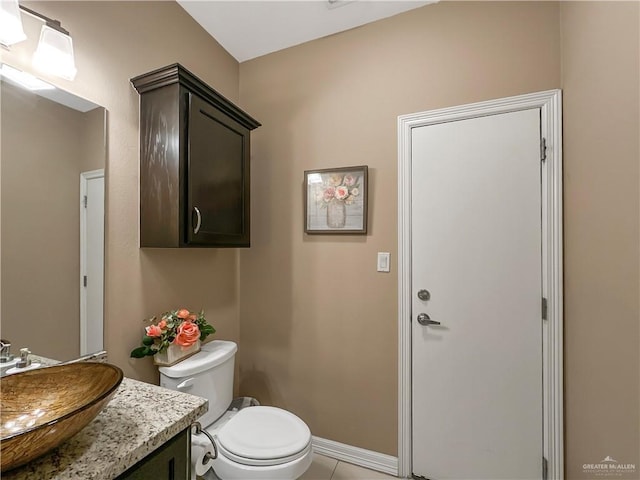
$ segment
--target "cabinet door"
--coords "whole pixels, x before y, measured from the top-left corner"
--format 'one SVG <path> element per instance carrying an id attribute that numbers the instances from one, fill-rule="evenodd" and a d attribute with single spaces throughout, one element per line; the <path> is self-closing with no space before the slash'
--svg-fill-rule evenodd
<path id="1" fill-rule="evenodd" d="M 238 247 L 249 246 L 249 131 L 238 123 L 191 92 L 190 95 L 188 122 L 187 169 L 187 182 L 186 243 L 190 245 L 209 245 Z"/>
<path id="2" fill-rule="evenodd" d="M 162 446 L 121 475 L 117 480 L 190 480 L 191 476 L 190 471 L 190 433 L 189 429 L 185 429 Z"/>

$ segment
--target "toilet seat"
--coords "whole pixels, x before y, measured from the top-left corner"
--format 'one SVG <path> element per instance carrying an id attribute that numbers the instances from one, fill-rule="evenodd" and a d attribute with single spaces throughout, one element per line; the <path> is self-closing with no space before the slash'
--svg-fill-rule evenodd
<path id="1" fill-rule="evenodd" d="M 255 406 L 241 410 L 228 421 L 217 433 L 219 452 L 231 461 L 248 466 L 269 466 L 278 465 L 294 461 L 308 454 L 311 447 L 311 434 L 307 425 L 295 415 L 287 411 L 275 407 Z"/>
<path id="2" fill-rule="evenodd" d="M 308 455 L 311 448 L 311 442 L 303 450 L 287 457 L 268 459 L 257 459 L 241 457 L 232 453 L 220 446 L 218 446 L 218 454 L 235 463 L 242 465 L 253 467 L 264 467 L 281 465 L 295 461 Z"/>

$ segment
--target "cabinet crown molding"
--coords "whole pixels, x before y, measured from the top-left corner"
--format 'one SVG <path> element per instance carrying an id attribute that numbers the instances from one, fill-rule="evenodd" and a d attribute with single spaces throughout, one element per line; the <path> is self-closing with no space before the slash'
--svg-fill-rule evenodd
<path id="1" fill-rule="evenodd" d="M 138 76 L 131 79 L 131 83 L 138 93 L 141 94 L 176 83 L 179 83 L 209 102 L 249 130 L 257 129 L 262 124 L 249 115 L 180 64 L 175 63 Z"/>

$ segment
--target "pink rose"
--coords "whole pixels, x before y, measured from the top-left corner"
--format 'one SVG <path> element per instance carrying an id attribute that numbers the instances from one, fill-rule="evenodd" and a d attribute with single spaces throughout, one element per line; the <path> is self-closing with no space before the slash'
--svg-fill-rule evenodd
<path id="1" fill-rule="evenodd" d="M 339 200 L 343 200 L 349 196 L 349 192 L 347 187 L 345 186 L 340 186 L 336 188 L 335 193 L 335 197 Z"/>
<path id="2" fill-rule="evenodd" d="M 150 337 L 160 337 L 162 333 L 161 328 L 157 325 L 152 325 L 145 328 L 146 332 L 146 335 Z"/>
<path id="3" fill-rule="evenodd" d="M 190 314 L 189 316 L 188 314 L 187 320 L 190 321 L 194 322 L 197 318 L 197 315 L 195 314 Z"/>
<path id="4" fill-rule="evenodd" d="M 190 315 L 190 312 L 188 310 L 184 309 L 179 309 L 181 310 L 178 310 L 177 314 L 176 314 L 178 318 L 185 319 Z"/>
<path id="5" fill-rule="evenodd" d="M 158 324 L 158 328 L 162 330 L 164 330 L 166 327 L 167 323 L 165 319 L 162 319 Z"/>
<path id="6" fill-rule="evenodd" d="M 345 175 L 343 182 L 345 186 L 352 186 L 356 183 L 356 179 L 353 175 L 349 174 Z"/>
<path id="7" fill-rule="evenodd" d="M 174 342 L 184 348 L 190 347 L 192 345 L 198 340 L 200 336 L 200 332 L 198 326 L 194 323 L 190 321 L 185 321 L 180 324 L 177 330 L 177 335 Z"/>
<path id="8" fill-rule="evenodd" d="M 329 186 L 331 187 L 327 187 L 324 191 L 323 198 L 325 202 L 328 202 L 332 200 L 334 196 L 336 191 L 335 187 Z"/>

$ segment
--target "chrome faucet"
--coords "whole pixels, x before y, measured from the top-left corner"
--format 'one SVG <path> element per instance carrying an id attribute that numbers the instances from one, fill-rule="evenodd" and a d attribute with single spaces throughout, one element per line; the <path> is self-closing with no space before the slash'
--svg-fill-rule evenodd
<path id="1" fill-rule="evenodd" d="M 11 361 L 14 359 L 14 355 L 10 353 L 11 344 L 8 340 L 0 339 L 0 363 L 6 363 Z"/>
<path id="2" fill-rule="evenodd" d="M 29 354 L 31 354 L 31 351 L 27 348 L 24 348 L 20 349 L 20 359 L 16 366 L 18 368 L 25 368 L 30 366 L 31 364 L 31 359 L 29 359 Z"/>

